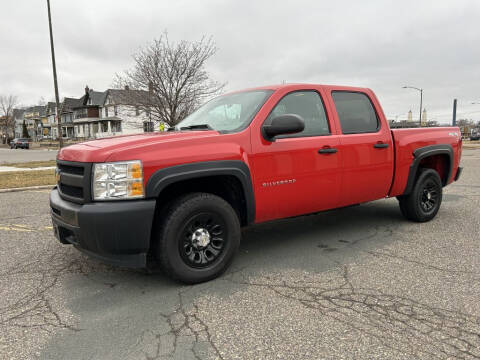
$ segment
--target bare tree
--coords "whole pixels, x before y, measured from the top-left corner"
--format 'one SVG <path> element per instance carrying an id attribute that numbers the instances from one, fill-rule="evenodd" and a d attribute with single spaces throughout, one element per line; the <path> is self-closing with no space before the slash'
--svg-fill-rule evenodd
<path id="1" fill-rule="evenodd" d="M 15 106 L 18 104 L 18 97 L 13 95 L 0 95 L 0 109 L 1 113 L 4 118 L 2 122 L 2 126 L 3 134 L 5 134 L 7 142 L 11 133 L 14 133 L 15 125 L 15 120 L 13 114 Z"/>
<path id="2" fill-rule="evenodd" d="M 466 126 L 470 126 L 474 125 L 474 121 L 470 119 L 460 119 L 458 120 L 457 121 L 457 126 L 462 127 Z"/>
<path id="3" fill-rule="evenodd" d="M 147 111 L 151 111 L 152 119 L 163 122 L 172 127 L 192 112 L 203 102 L 216 95 L 220 94 L 225 85 L 212 80 L 205 68 L 206 62 L 216 53 L 217 49 L 212 39 L 204 37 L 200 40 L 195 42 L 183 41 L 176 43 L 170 42 L 166 32 L 161 36 L 132 56 L 135 62 L 134 68 L 121 75 L 117 74 L 113 85 L 122 88 L 128 85 L 128 88 L 148 91 L 148 96 L 142 96 L 133 101 Z"/>

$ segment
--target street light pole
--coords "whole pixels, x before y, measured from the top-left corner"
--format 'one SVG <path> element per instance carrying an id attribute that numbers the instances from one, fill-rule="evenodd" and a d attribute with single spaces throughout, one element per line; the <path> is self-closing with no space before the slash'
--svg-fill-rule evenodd
<path id="1" fill-rule="evenodd" d="M 423 103 L 422 105 L 423 99 L 423 89 L 420 89 L 420 103 L 419 120 L 419 124 L 421 128 L 422 126 L 422 109 Z"/>
<path id="2" fill-rule="evenodd" d="M 457 107 L 457 99 L 454 99 L 453 104 L 453 111 L 452 122 L 452 126 L 456 126 Z"/>
<path id="3" fill-rule="evenodd" d="M 55 55 L 53 37 L 52 26 L 50 6 L 50 2 L 51 1 L 47 0 L 48 15 L 49 25 L 50 40 L 51 50 L 52 63 L 53 73 L 54 85 L 56 106 L 57 129 L 59 141 L 59 148 L 63 148 L 63 139 L 61 126 L 60 119 L 61 114 L 59 114 L 60 109 L 59 102 L 59 98 L 56 68 Z"/>
<path id="4" fill-rule="evenodd" d="M 420 92 L 420 103 L 419 120 L 419 125 L 421 128 L 422 124 L 421 119 L 422 115 L 423 99 L 423 89 L 415 87 L 409 86 L 404 86 L 401 88 L 408 89 L 406 88 L 414 89 Z"/>

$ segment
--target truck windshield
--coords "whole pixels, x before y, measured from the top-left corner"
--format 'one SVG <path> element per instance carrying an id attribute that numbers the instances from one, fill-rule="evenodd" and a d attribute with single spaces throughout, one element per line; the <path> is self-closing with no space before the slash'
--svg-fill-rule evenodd
<path id="1" fill-rule="evenodd" d="M 250 123 L 256 114 L 273 92 L 272 90 L 254 90 L 220 96 L 206 103 L 197 110 L 180 122 L 175 128 L 185 130 L 211 129 L 222 132 L 236 132 L 245 129 Z"/>

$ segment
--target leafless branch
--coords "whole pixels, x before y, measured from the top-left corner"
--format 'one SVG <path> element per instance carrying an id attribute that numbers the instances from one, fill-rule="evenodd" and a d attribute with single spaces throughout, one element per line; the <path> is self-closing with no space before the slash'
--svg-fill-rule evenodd
<path id="1" fill-rule="evenodd" d="M 1 115 L 3 118 L 2 122 L 1 122 L 3 133 L 8 137 L 10 133 L 14 133 L 15 125 L 15 120 L 13 114 L 14 109 L 18 102 L 18 97 L 10 94 L 11 95 L 0 95 L 0 107 Z"/>
<path id="2" fill-rule="evenodd" d="M 152 119 L 164 122 L 171 126 L 175 125 L 192 112 L 205 101 L 221 93 L 225 85 L 212 80 L 205 68 L 206 62 L 216 53 L 217 49 L 212 39 L 204 37 L 198 42 L 181 41 L 177 43 L 171 43 L 166 32 L 133 56 L 135 64 L 133 69 L 125 71 L 122 75 L 117 74 L 114 83 L 116 87 L 123 87 L 127 86 L 133 89 L 140 89 L 148 91 L 148 96 L 142 96 L 135 99 L 135 103 L 146 109 L 150 107 Z"/>

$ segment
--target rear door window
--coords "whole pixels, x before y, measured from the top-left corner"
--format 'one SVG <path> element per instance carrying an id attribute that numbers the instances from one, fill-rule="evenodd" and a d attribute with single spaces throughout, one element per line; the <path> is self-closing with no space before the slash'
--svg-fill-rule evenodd
<path id="1" fill-rule="evenodd" d="M 368 133 L 378 132 L 379 128 L 379 123 L 377 115 L 373 106 L 370 100 L 366 94 L 357 92 L 336 91 L 331 93 L 336 108 L 343 134 Z"/>

